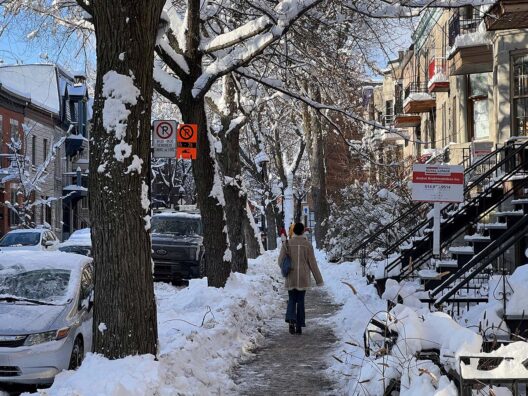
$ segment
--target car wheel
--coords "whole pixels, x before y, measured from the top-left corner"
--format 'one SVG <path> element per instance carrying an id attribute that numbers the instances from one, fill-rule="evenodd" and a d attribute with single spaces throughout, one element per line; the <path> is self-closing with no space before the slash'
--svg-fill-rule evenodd
<path id="1" fill-rule="evenodd" d="M 200 261 L 199 266 L 199 277 L 202 278 L 206 276 L 206 260 L 205 255 L 203 255 Z"/>
<path id="2" fill-rule="evenodd" d="M 84 356 L 84 348 L 82 340 L 80 337 L 77 337 L 74 344 L 72 351 L 71 358 L 70 356 L 69 370 L 74 370 L 78 368 L 81 364 Z"/>

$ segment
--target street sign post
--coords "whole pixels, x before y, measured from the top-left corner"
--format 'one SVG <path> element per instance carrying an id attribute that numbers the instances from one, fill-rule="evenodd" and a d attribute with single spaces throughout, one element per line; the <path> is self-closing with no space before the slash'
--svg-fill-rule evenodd
<path id="1" fill-rule="evenodd" d="M 176 150 L 176 139 L 177 121 L 173 120 L 157 120 L 153 121 L 152 136 L 153 158 L 174 158 Z"/>
<path id="2" fill-rule="evenodd" d="M 442 203 L 459 202 L 464 202 L 464 167 L 456 165 L 443 165 L 413 164 L 413 171 L 412 196 L 413 201 L 431 202 L 434 203 L 433 218 L 433 255 L 437 256 L 440 255 L 440 228 Z"/>
<path id="3" fill-rule="evenodd" d="M 196 159 L 197 155 L 197 148 L 198 126 L 195 124 L 181 124 L 178 126 L 177 137 L 177 143 L 176 158 L 181 159 Z"/>

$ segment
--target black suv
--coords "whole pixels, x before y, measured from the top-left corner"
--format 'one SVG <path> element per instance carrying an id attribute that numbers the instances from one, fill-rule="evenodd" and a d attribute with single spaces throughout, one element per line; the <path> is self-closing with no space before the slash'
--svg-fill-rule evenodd
<path id="1" fill-rule="evenodd" d="M 154 279 L 157 281 L 169 281 L 176 282 L 187 279 L 202 277 L 205 273 L 205 261 L 202 232 L 201 216 L 198 214 L 183 212 L 166 212 L 153 215 L 151 222 L 153 259 L 154 263 Z"/>

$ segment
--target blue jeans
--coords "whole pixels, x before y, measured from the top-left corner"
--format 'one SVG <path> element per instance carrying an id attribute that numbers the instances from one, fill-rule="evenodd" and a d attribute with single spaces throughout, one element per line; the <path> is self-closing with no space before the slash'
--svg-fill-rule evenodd
<path id="1" fill-rule="evenodd" d="M 302 290 L 293 289 L 288 291 L 289 297 L 286 314 L 286 322 L 292 323 L 292 322 L 296 323 L 297 327 L 305 327 L 305 307 L 304 302 L 306 291 Z"/>

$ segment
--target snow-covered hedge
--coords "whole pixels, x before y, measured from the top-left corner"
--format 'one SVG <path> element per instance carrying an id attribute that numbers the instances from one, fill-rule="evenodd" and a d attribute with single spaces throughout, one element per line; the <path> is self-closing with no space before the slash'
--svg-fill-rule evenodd
<path id="1" fill-rule="evenodd" d="M 365 183 L 352 185 L 343 189 L 331 205 L 326 242 L 328 257 L 332 261 L 337 261 L 358 246 L 363 239 L 371 235 L 395 219 L 412 205 L 406 185 L 401 185 L 398 189 L 398 194 L 381 187 Z M 368 247 L 370 252 L 377 248 L 382 248 L 386 247 L 409 229 L 409 227 L 415 224 L 416 217 L 412 217 L 407 223 L 399 224 L 391 230 L 389 234 L 385 234 L 374 243 Z"/>

